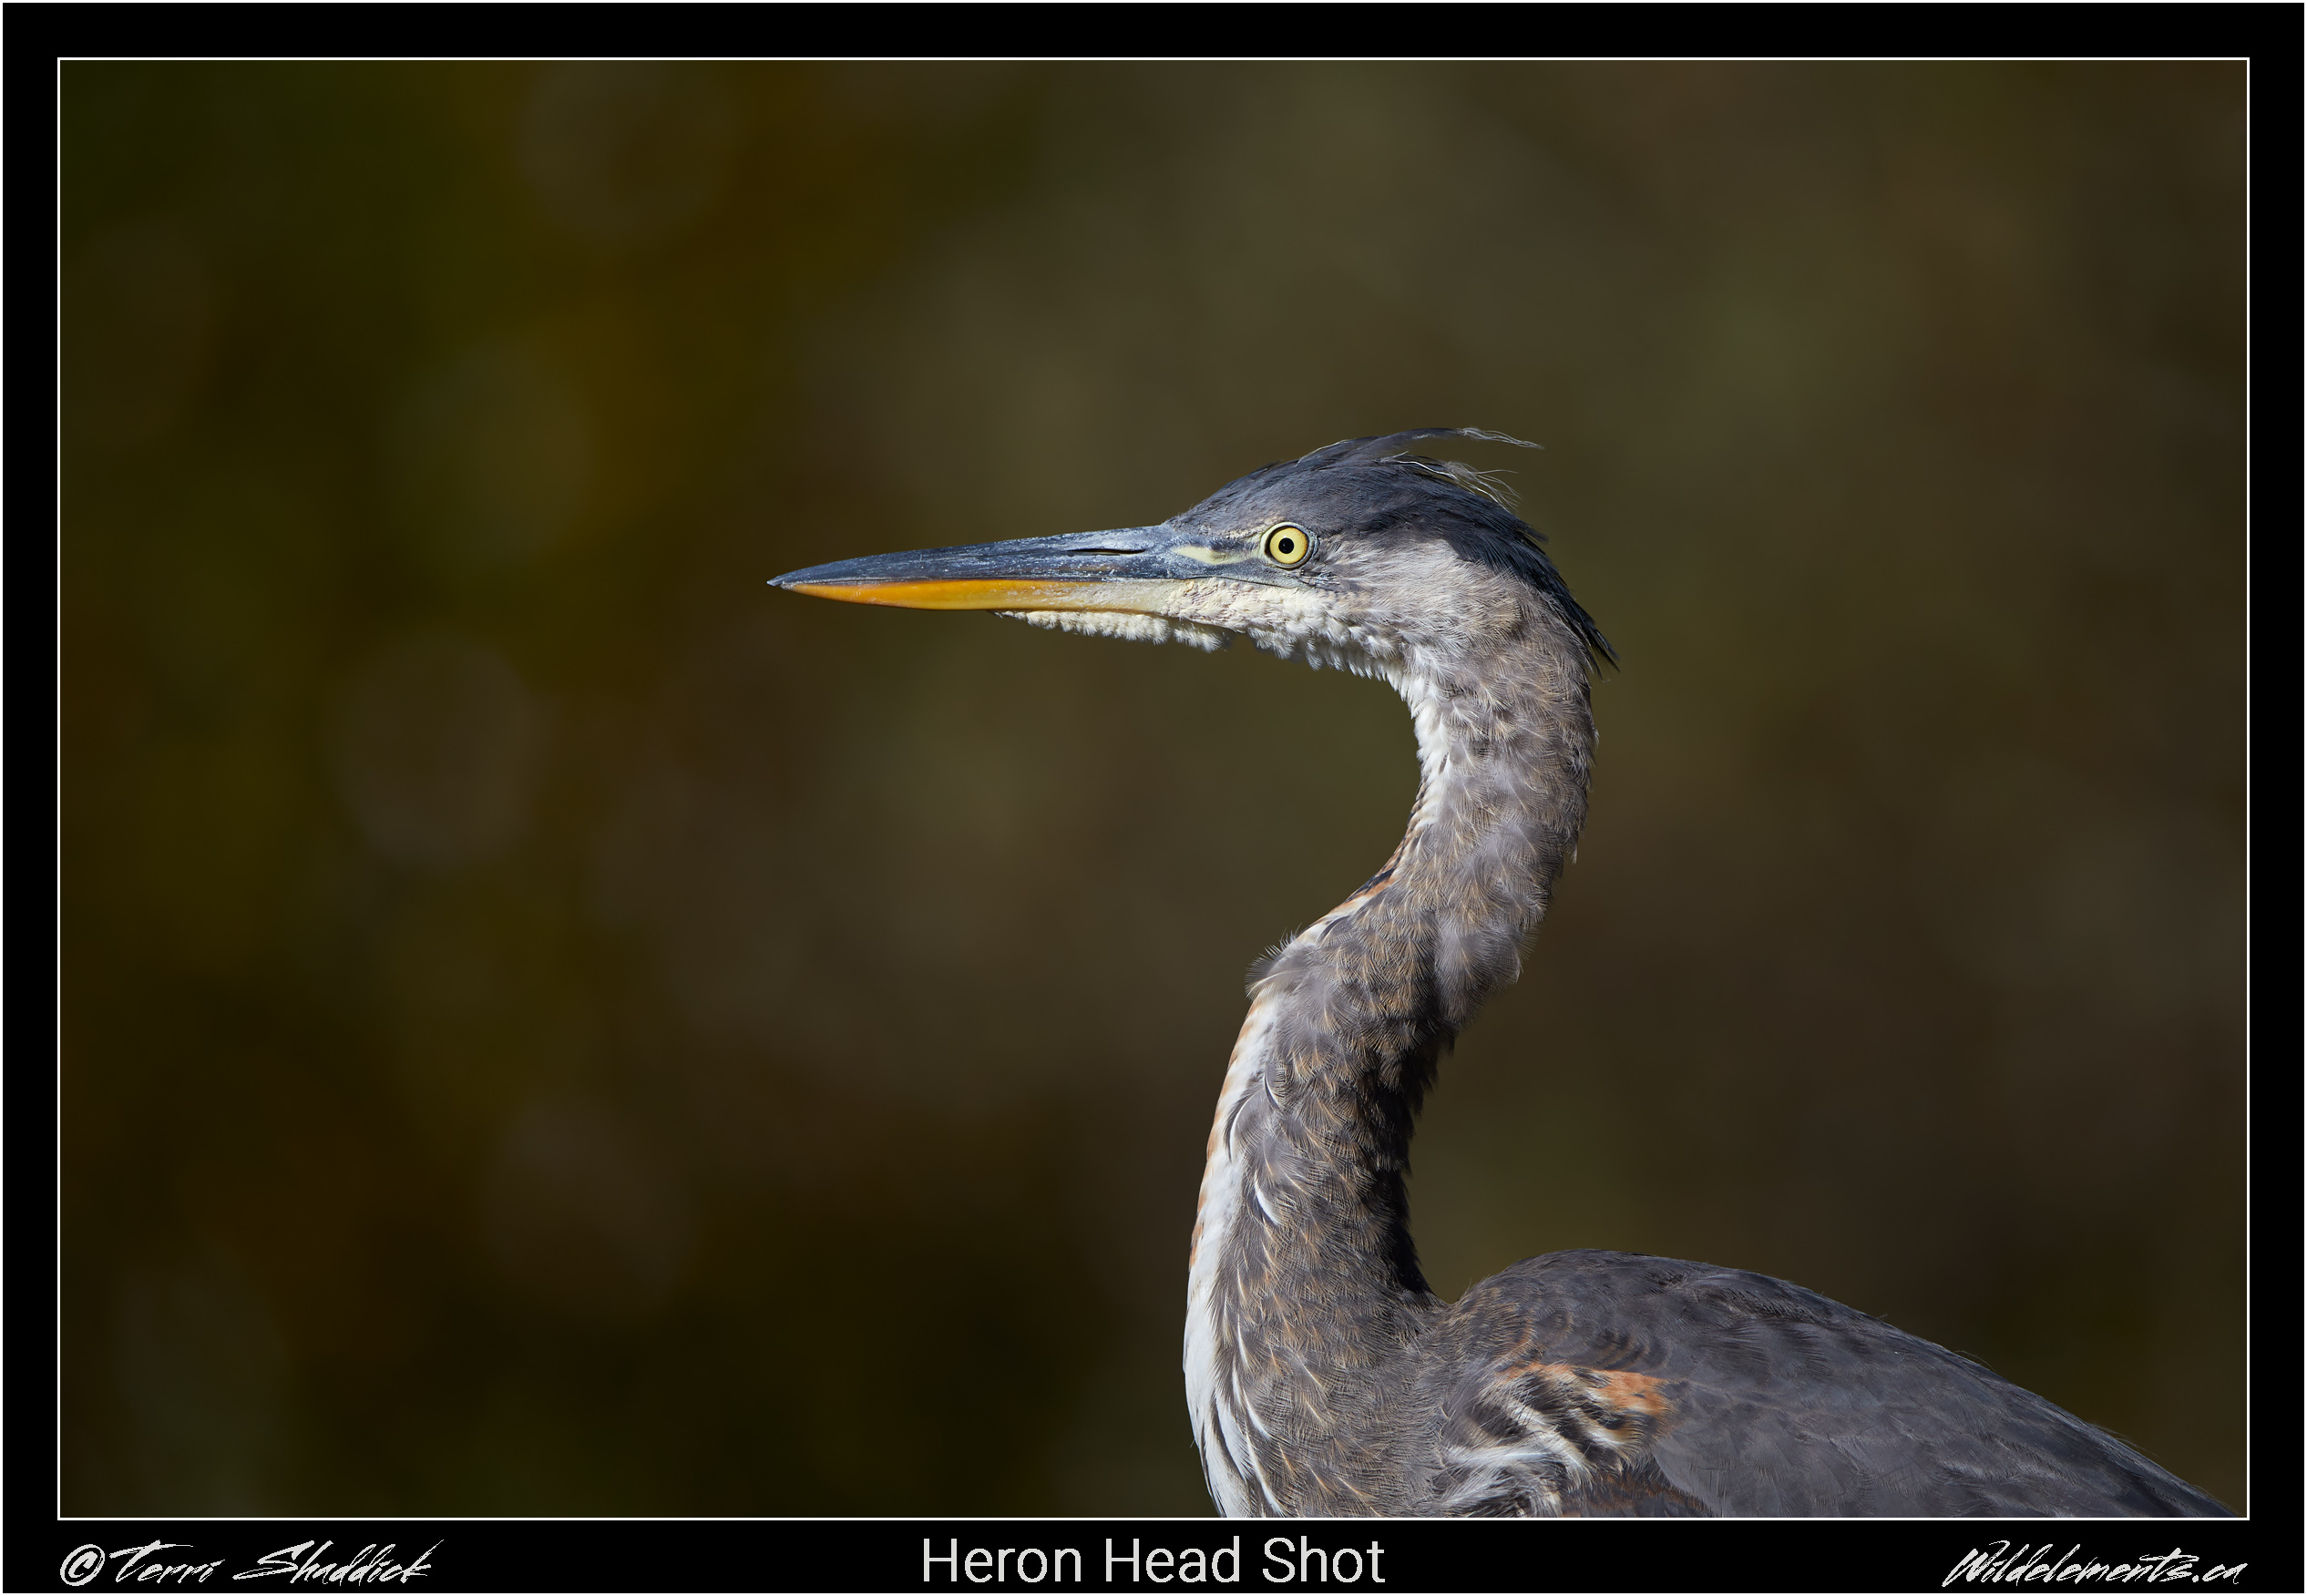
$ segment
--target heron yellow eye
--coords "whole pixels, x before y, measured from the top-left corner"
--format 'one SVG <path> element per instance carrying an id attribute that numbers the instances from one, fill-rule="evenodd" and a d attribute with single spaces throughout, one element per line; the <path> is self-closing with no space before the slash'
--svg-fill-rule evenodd
<path id="1" fill-rule="evenodd" d="M 1311 538 L 1303 529 L 1294 525 L 1283 524 L 1269 529 L 1265 543 L 1265 553 L 1274 563 L 1285 567 L 1294 567 L 1303 563 L 1310 551 Z"/>

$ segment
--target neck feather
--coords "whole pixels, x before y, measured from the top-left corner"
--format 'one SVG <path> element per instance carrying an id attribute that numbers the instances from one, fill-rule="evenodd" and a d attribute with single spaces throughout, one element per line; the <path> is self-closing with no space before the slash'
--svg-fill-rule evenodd
<path id="1" fill-rule="evenodd" d="M 1194 1419 L 1215 1496 L 1227 1512 L 1378 1511 L 1385 1505 L 1326 1499 L 1338 1480 L 1367 1476 L 1341 1454 L 1337 1468 L 1307 1467 L 1306 1446 L 1350 1448 L 1340 1415 L 1361 1435 L 1384 1431 L 1368 1420 L 1385 1397 L 1387 1366 L 1443 1306 L 1422 1277 L 1409 1232 L 1405 1182 L 1414 1120 L 1442 1053 L 1490 993 L 1516 977 L 1522 944 L 1543 915 L 1553 882 L 1574 851 L 1584 815 L 1594 736 L 1582 650 L 1551 611 L 1533 604 L 1471 648 L 1407 647 L 1381 666 L 1415 717 L 1421 766 L 1419 797 L 1406 837 L 1377 877 L 1280 950 L 1252 986 L 1252 1006 L 1232 1059 L 1209 1144 L 1191 1274 L 1185 1361 Z"/>

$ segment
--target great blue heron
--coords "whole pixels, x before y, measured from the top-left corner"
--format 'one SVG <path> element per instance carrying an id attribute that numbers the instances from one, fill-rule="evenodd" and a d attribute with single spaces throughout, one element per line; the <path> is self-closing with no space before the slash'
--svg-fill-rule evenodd
<path id="1" fill-rule="evenodd" d="M 989 609 L 1061 629 L 1215 648 L 1237 633 L 1271 651 L 1384 679 L 1400 691 L 1415 720 L 1422 777 L 1406 837 L 1377 875 L 1258 966 L 1211 1133 L 1191 1256 L 1184 1365 L 1192 1423 L 1214 1499 L 1229 1515 L 2224 1515 L 2220 1504 L 2098 1429 L 1965 1358 L 1796 1285 L 1745 1271 L 1615 1252 L 1574 1250 L 1526 1260 L 1445 1303 L 1422 1277 L 1408 1227 L 1404 1178 L 1414 1120 L 1441 1055 L 1490 993 L 1511 980 L 1583 825 L 1594 736 L 1587 670 L 1611 650 L 1526 527 L 1481 473 L 1408 452 L 1419 439 L 1500 435 L 1441 427 L 1346 441 L 1252 473 L 1161 526 L 868 557 L 794 571 L 774 585 L 826 598 L 924 609 Z"/>

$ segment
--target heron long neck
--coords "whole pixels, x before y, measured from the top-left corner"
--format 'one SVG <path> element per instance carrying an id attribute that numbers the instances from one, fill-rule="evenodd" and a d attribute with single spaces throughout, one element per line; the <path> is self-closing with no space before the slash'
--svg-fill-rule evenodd
<path id="1" fill-rule="evenodd" d="M 1421 1275 L 1409 1232 L 1405 1180 L 1415 1117 L 1441 1053 L 1490 992 L 1518 975 L 1520 946 L 1543 916 L 1553 881 L 1574 847 L 1584 813 L 1594 734 L 1582 655 L 1551 616 L 1531 615 L 1511 638 L 1489 639 L 1480 656 L 1408 657 L 1394 676 L 1416 720 L 1423 779 L 1407 836 L 1380 875 L 1283 949 L 1256 987 L 1214 1124 L 1195 1233 L 1186 1346 L 1190 1401 L 1214 1494 L 1227 1512 L 1370 1512 L 1388 1507 L 1338 1494 L 1359 1473 L 1353 1452 L 1382 1432 L 1389 1366 L 1442 1306 Z"/>

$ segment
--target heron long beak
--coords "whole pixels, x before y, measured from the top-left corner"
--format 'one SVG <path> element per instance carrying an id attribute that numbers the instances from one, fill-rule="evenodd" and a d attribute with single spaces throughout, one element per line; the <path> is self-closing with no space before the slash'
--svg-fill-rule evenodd
<path id="1" fill-rule="evenodd" d="M 1185 584 L 1218 574 L 1259 580 L 1248 547 L 1167 527 L 1151 527 L 871 556 L 808 568 L 774 578 L 771 585 L 796 592 L 849 602 L 936 609 L 1122 611 L 1157 615 L 1170 613 Z"/>

